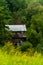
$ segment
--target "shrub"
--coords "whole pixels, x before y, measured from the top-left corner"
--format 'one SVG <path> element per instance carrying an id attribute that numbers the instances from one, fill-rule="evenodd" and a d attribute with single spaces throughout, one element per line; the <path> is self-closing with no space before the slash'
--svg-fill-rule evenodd
<path id="1" fill-rule="evenodd" d="M 29 28 L 27 31 L 27 38 L 30 43 L 32 43 L 33 47 L 35 47 L 40 43 L 41 37 L 42 36 L 40 31 L 38 34 L 37 31 L 33 29 Z"/>
<path id="2" fill-rule="evenodd" d="M 24 41 L 20 47 L 21 51 L 26 51 L 27 49 L 32 47 L 32 44 L 30 42 L 26 41 L 25 43 Z"/>
<path id="3" fill-rule="evenodd" d="M 41 41 L 37 46 L 37 51 L 43 53 L 43 38 Z"/>
<path id="4" fill-rule="evenodd" d="M 8 54 L 12 52 L 13 53 L 14 52 L 14 48 L 15 48 L 11 42 L 9 42 L 5 43 L 5 44 L 2 48 L 1 50 L 4 52 L 6 52 Z"/>

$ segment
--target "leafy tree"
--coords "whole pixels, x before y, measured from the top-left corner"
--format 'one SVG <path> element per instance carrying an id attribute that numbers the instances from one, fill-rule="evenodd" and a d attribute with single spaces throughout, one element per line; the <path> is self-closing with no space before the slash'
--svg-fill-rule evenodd
<path id="1" fill-rule="evenodd" d="M 28 30 L 27 32 L 28 40 L 29 41 L 33 44 L 34 47 L 37 46 L 38 42 L 39 44 L 41 40 L 42 37 L 43 39 L 43 29 L 42 31 L 43 25 L 43 6 L 39 4 L 35 3 L 35 6 L 34 3 L 31 3 L 29 6 L 31 7 L 27 8 L 26 21 L 26 23 Z"/>
<path id="2" fill-rule="evenodd" d="M 26 8 L 27 8 L 27 4 L 25 0 L 6 0 L 8 7 L 12 14 L 11 13 L 12 17 L 12 21 L 8 23 L 11 24 L 15 24 L 16 23 L 18 19 L 22 19 L 22 17 L 24 14 L 23 13 Z"/>
<path id="3" fill-rule="evenodd" d="M 26 8 L 26 4 L 25 0 L 6 0 L 9 8 L 12 12 L 15 12 L 21 9 L 25 9 Z"/>
<path id="4" fill-rule="evenodd" d="M 7 31 L 5 30 L 5 26 L 10 20 L 10 12 L 8 8 L 7 7 L 6 1 L 4 0 L 0 0 L 0 45 L 4 45 L 5 42 L 7 37 L 9 36 L 6 36 Z"/>

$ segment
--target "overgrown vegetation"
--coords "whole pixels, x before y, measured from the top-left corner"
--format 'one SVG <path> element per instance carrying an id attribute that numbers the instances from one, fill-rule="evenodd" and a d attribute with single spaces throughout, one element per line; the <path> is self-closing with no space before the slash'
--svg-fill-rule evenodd
<path id="1" fill-rule="evenodd" d="M 29 0 L 15 0 L 17 1 L 13 0 L 0 0 L 0 45 L 4 45 L 5 42 L 10 41 L 10 40 L 12 36 L 11 37 L 12 33 L 10 33 L 10 32 L 5 30 L 5 25 L 8 24 L 13 24 L 14 26 L 14 24 L 22 22 L 22 23 L 26 24 L 27 28 L 27 41 L 31 44 L 32 44 L 33 49 L 35 46 L 35 48 L 40 47 L 41 49 L 41 45 L 43 48 L 43 1 L 41 0 L 31 0 L 33 1 Z M 27 43 L 27 45 L 28 45 L 28 44 Z M 39 45 L 40 45 L 40 46 L 39 47 Z"/>
<path id="2" fill-rule="evenodd" d="M 43 1 L 41 0 L 0 0 L 0 65 L 43 65 Z M 11 39 L 13 35 L 11 31 L 7 31 L 6 28 L 5 24 L 6 26 L 7 24 L 10 25 L 8 24 L 13 25 L 17 23 L 21 23 L 26 24 L 27 30 L 26 34 L 27 36 L 27 41 L 22 43 L 22 45 L 18 47 L 14 46 L 11 42 Z"/>
<path id="3" fill-rule="evenodd" d="M 43 65 L 43 56 L 39 55 L 41 54 L 36 54 L 33 56 L 32 57 L 28 55 L 27 57 L 26 54 L 22 54 L 21 56 L 20 52 L 18 55 L 17 53 L 13 55 L 8 55 L 4 53 L 4 55 L 1 51 L 0 54 L 0 65 Z M 40 62 L 39 63 L 39 61 L 40 61 Z"/>
<path id="4" fill-rule="evenodd" d="M 37 53 L 37 50 L 33 55 L 33 50 L 32 49 L 28 49 L 28 53 L 27 51 L 23 53 L 24 52 L 21 52 L 19 48 L 17 48 L 15 49 L 13 45 L 11 45 L 13 44 L 8 42 L 4 47 L 0 49 L 0 65 L 43 65 L 43 55 L 42 57 L 41 53 Z"/>

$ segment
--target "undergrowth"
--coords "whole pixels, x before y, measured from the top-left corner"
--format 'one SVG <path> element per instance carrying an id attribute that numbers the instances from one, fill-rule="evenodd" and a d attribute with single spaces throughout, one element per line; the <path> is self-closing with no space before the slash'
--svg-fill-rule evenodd
<path id="1" fill-rule="evenodd" d="M 26 52 L 22 53 L 19 49 L 19 48 L 14 49 L 16 48 L 11 44 L 7 43 L 9 44 L 7 44 L 2 48 L 0 48 L 0 65 L 43 65 L 43 55 L 40 54 L 42 53 L 37 53 L 37 51 L 33 54 L 35 55 L 30 55 L 33 53 L 31 52 Z"/>

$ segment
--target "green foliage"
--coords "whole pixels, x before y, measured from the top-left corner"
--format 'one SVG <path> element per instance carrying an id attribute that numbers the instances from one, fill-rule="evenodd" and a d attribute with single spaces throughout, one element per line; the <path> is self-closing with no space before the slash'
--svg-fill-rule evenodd
<path id="1" fill-rule="evenodd" d="M 43 6 L 38 3 L 33 4 L 35 3 L 31 3 L 29 6 L 31 7 L 28 7 L 27 12 L 27 16 L 26 14 L 27 18 L 27 23 L 26 21 L 27 27 L 27 33 L 28 41 L 30 41 L 33 45 L 33 47 L 36 47 L 39 42 L 40 44 L 41 39 L 43 36 L 43 28 L 42 30 L 43 26 Z"/>
<path id="2" fill-rule="evenodd" d="M 31 29 L 28 29 L 27 33 L 27 37 L 28 41 L 32 43 L 33 47 L 36 47 L 37 45 L 40 41 L 41 34 L 40 33 L 38 34 L 35 30 L 30 28 Z"/>
<path id="3" fill-rule="evenodd" d="M 21 46 L 20 47 L 20 48 L 22 52 L 27 51 L 28 48 L 32 48 L 32 44 L 31 43 L 27 41 L 28 42 L 23 42 Z"/>
<path id="4" fill-rule="evenodd" d="M 43 39 L 40 40 L 42 41 L 38 44 L 36 48 L 38 52 L 39 52 L 43 53 Z"/>
<path id="5" fill-rule="evenodd" d="M 25 53 L 21 53 L 21 52 L 15 49 L 13 50 L 13 47 L 11 43 L 9 43 L 2 48 L 0 49 L 0 65 L 43 65 L 43 56 L 39 53 L 35 52 L 33 56 L 31 56 L 29 55 L 29 52 L 27 53 L 25 52 Z M 8 52 L 7 51 L 8 50 Z M 8 52 L 9 52 L 9 53 Z M 14 53 L 15 52 L 15 53 Z M 39 62 L 40 61 L 40 62 Z"/>
<path id="6" fill-rule="evenodd" d="M 9 25 L 9 24 L 13 24 L 13 25 L 17 23 L 23 23 L 23 24 L 26 24 L 27 27 L 27 40 L 28 40 L 28 42 L 23 43 L 24 46 L 23 46 L 23 50 L 24 48 L 27 49 L 28 47 L 31 47 L 31 43 L 33 45 L 33 47 L 37 47 L 38 46 L 38 49 L 40 47 L 41 43 L 43 44 L 42 42 L 41 39 L 43 39 L 43 1 L 42 0 L 0 0 L 0 44 L 2 44 L 3 43 L 4 44 L 6 41 L 8 41 L 9 39 L 11 39 L 12 36 L 12 33 L 10 31 L 7 31 L 5 30 L 5 26 L 7 24 Z M 30 42 L 28 43 L 28 42 Z M 39 44 L 40 43 L 40 44 Z M 22 48 L 22 47 L 21 48 Z"/>
<path id="7" fill-rule="evenodd" d="M 27 5 L 25 1 L 26 0 L 6 0 L 8 7 L 11 12 L 12 18 L 11 22 L 8 23 L 11 24 L 15 24 L 18 20 L 19 19 L 21 19 L 23 15 L 23 13 L 21 13 L 25 10 L 23 9 L 26 9 Z M 21 21 L 22 20 L 20 20 L 20 21 Z"/>
<path id="8" fill-rule="evenodd" d="M 7 41 L 8 35 L 7 37 L 8 33 L 5 29 L 6 28 L 5 25 L 8 24 L 8 23 L 11 19 L 9 8 L 8 8 L 5 0 L 0 0 L 0 45 L 4 45 L 5 41 Z"/>
<path id="9" fill-rule="evenodd" d="M 39 0 L 39 2 L 42 6 L 43 5 L 43 1 L 41 0 Z"/>
<path id="10" fill-rule="evenodd" d="M 25 9 L 26 5 L 26 4 L 25 0 L 14 0 L 16 1 L 12 0 L 6 0 L 8 3 L 13 13 L 15 10 L 15 12 L 21 9 Z M 14 6 L 15 6 L 15 7 L 14 8 Z"/>

